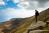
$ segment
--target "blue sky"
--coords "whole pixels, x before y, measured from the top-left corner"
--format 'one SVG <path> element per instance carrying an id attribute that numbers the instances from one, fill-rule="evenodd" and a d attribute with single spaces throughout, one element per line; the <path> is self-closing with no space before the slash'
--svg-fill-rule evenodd
<path id="1" fill-rule="evenodd" d="M 35 11 L 34 11 L 36 8 L 40 13 L 42 10 L 45 10 L 46 8 L 49 8 L 49 1 L 46 1 L 46 0 L 45 1 L 43 0 L 44 2 L 42 2 L 42 0 L 0 0 L 0 22 L 4 22 L 4 21 L 10 20 L 11 18 L 26 18 L 26 17 L 30 17 L 33 16 L 35 14 Z M 41 1 L 41 2 L 40 2 Z"/>
<path id="2" fill-rule="evenodd" d="M 0 22 L 6 21 L 6 19 L 9 19 L 13 17 L 9 15 L 10 16 L 6 15 L 7 11 L 6 9 L 9 8 L 18 8 L 17 4 L 19 3 L 14 3 L 13 1 L 9 0 L 0 0 L 5 3 L 4 4 L 0 4 Z M 5 10 L 5 11 L 4 12 L 4 10 Z"/>
<path id="3" fill-rule="evenodd" d="M 8 1 L 6 0 L 2 1 L 6 4 L 4 5 L 5 4 L 1 5 L 0 4 L 0 9 L 12 8 L 17 8 L 17 4 L 19 3 L 14 3 L 14 2 L 10 0 Z"/>

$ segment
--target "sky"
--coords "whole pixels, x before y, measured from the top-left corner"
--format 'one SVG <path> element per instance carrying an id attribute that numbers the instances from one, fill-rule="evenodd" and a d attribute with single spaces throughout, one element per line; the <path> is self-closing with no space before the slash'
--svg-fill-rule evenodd
<path id="1" fill-rule="evenodd" d="M 23 18 L 30 17 L 34 15 L 35 15 L 35 9 L 39 11 L 40 12 L 41 12 L 46 9 L 49 8 L 49 0 L 0 0 L 0 22 L 3 22 L 9 20 L 13 18 Z"/>

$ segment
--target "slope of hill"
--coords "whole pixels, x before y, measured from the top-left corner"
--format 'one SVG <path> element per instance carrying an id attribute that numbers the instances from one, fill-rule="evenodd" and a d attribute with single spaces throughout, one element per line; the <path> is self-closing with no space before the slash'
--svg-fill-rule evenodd
<path id="1" fill-rule="evenodd" d="M 28 19 L 24 20 L 23 22 L 26 22 L 26 23 L 24 23 L 24 25 L 21 25 L 19 28 L 17 28 L 18 30 L 14 29 L 16 32 L 13 33 L 23 33 L 26 30 L 26 27 L 28 27 L 28 25 L 30 25 L 30 24 L 35 22 L 35 17 L 34 16 Z M 43 21 L 46 22 L 46 20 L 48 20 L 49 19 L 49 8 L 41 12 L 40 15 L 38 16 L 38 21 Z M 48 19 L 47 18 L 48 18 Z M 13 31 L 12 31 L 13 32 Z"/>
<path id="2" fill-rule="evenodd" d="M 23 22 L 20 22 L 26 18 L 14 18 L 9 21 L 4 22 L 1 24 L 0 25 L 0 30 L 5 30 L 5 29 L 9 30 L 13 29 L 18 26 Z"/>
<path id="3" fill-rule="evenodd" d="M 45 21 L 47 20 L 48 17 L 49 20 L 49 8 L 41 12 L 38 18 L 40 19 L 38 20 Z M 46 20 L 45 20 L 45 19 L 46 19 Z"/>
<path id="4" fill-rule="evenodd" d="M 25 27 L 25 26 L 27 27 L 28 26 L 29 26 L 30 23 L 32 23 L 30 21 L 32 21 L 33 19 L 32 19 L 33 17 L 29 17 L 29 18 L 14 18 L 9 21 L 7 21 L 6 22 L 0 25 L 1 32 L 2 30 L 5 32 L 8 33 L 8 32 L 10 33 L 11 32 L 11 33 L 14 32 L 14 31 Z M 28 25 L 26 26 L 26 25 Z M 20 28 L 20 27 L 22 27 Z"/>
<path id="5" fill-rule="evenodd" d="M 38 16 L 38 21 L 43 21 L 43 22 L 46 22 L 47 20 L 49 21 L 48 19 L 49 19 L 49 8 L 41 12 L 40 15 Z M 23 22 L 28 22 L 29 24 L 26 23 L 23 23 L 26 24 L 26 25 L 23 25 L 24 27 L 18 28 L 18 31 L 16 29 L 14 33 L 23 33 L 26 30 L 25 26 L 29 27 L 27 25 L 31 24 L 32 23 L 35 22 L 35 18 L 30 17 L 33 19 L 29 19 L 29 20 L 27 19 L 28 21 L 25 21 L 25 20 Z M 42 29 L 47 29 L 47 27 L 44 28 Z M 28 21 L 30 21 L 28 22 Z M 32 20 L 32 21 L 31 20 Z M 30 23 L 29 22 L 30 22 Z M 49 25 L 48 25 L 49 26 Z M 48 28 L 49 28 L 49 27 Z M 13 32 L 13 31 L 12 31 Z"/>
<path id="6" fill-rule="evenodd" d="M 34 17 L 29 17 L 31 18 L 28 18 L 22 21 L 20 21 L 24 23 L 22 24 L 17 28 L 17 27 L 10 32 L 11 33 L 23 33 L 26 29 L 32 22 Z M 34 23 L 34 22 L 33 21 L 33 23 Z"/>
<path id="7" fill-rule="evenodd" d="M 35 19 L 35 16 L 29 17 L 28 18 L 23 18 L 23 19 L 22 18 L 15 18 L 10 20 L 10 21 L 6 21 L 4 24 L 0 25 L 0 33 L 2 32 L 3 29 L 3 32 L 5 32 L 5 33 L 22 33 L 25 32 L 27 29 L 32 23 L 34 24 L 34 23 L 37 23 L 35 22 L 36 19 Z M 38 16 L 38 21 L 43 21 L 43 22 L 46 22 L 48 20 L 49 21 L 49 8 L 41 12 L 40 15 Z M 42 29 L 47 29 L 47 27 Z M 49 26 L 49 25 L 48 26 Z M 48 28 L 49 28 L 49 27 Z"/>

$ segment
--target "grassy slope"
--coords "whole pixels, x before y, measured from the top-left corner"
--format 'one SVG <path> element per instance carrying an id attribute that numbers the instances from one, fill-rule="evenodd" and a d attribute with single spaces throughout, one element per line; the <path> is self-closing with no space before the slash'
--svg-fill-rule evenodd
<path id="1" fill-rule="evenodd" d="M 15 29 L 10 32 L 10 33 L 14 32 L 15 33 L 24 33 L 22 32 L 26 31 L 26 29 L 32 22 L 34 18 L 35 17 L 32 17 L 28 18 L 21 22 L 26 22 L 22 24 L 22 25 Z"/>
<path id="2" fill-rule="evenodd" d="M 26 29 L 32 22 L 32 21 L 36 21 L 35 20 L 35 18 L 31 18 L 33 17 L 29 18 L 21 22 L 26 22 L 17 28 L 11 31 L 11 33 L 13 32 L 16 33 L 23 33 Z M 49 9 L 46 10 L 43 11 L 43 13 L 42 11 L 38 17 L 38 20 L 46 22 L 47 18 L 49 18 Z M 43 28 L 45 29 L 49 29 L 49 27 L 45 27 L 47 28 Z M 46 20 L 45 21 L 45 19 L 46 19 Z M 49 26 L 49 25 L 48 24 L 48 26 Z M 34 20 L 33 20 L 33 19 L 34 19 Z"/>
<path id="3" fill-rule="evenodd" d="M 43 19 L 39 19 L 45 22 L 49 21 L 49 7 L 48 9 L 43 11 L 43 12 L 40 13 L 43 14 L 39 17 Z M 48 23 L 48 27 L 42 28 L 45 30 L 49 30 L 49 25 Z"/>
<path id="4" fill-rule="evenodd" d="M 31 18 L 27 18 L 21 22 L 24 22 L 19 26 L 9 32 L 10 33 L 22 33 L 27 30 L 25 29 L 28 28 L 28 27 L 31 23 L 35 21 L 35 18 L 33 17 L 29 17 Z M 49 9 L 46 10 L 43 11 L 43 13 L 42 11 L 38 17 L 38 20 L 43 21 L 47 22 L 46 21 L 48 17 L 49 20 Z M 45 29 L 49 29 L 49 24 L 48 27 L 44 28 Z M 45 16 L 46 16 L 46 17 L 45 18 Z M 45 19 L 46 19 L 46 20 L 45 21 Z"/>
<path id="5" fill-rule="evenodd" d="M 40 13 L 40 16 L 38 17 L 40 21 L 44 21 L 45 22 L 49 21 L 49 8 Z M 44 27 L 43 29 L 45 30 L 49 30 L 49 25 L 48 23 L 48 27 Z M 49 32 L 45 32 L 47 31 L 43 32 L 40 33 L 49 33 Z"/>

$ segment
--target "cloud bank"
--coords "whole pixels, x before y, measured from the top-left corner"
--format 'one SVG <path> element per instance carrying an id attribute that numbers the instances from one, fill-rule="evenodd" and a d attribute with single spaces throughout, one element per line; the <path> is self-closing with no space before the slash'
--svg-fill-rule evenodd
<path id="1" fill-rule="evenodd" d="M 49 8 L 49 0 L 12 0 L 12 1 L 8 0 L 8 1 L 7 0 L 6 1 L 0 0 L 0 5 L 4 5 L 5 7 L 2 6 L 2 7 L 0 7 L 0 9 L 2 9 L 2 10 L 0 11 L 0 22 L 2 22 L 2 21 L 6 21 L 12 18 L 26 18 L 26 17 L 29 17 L 35 15 L 35 11 L 34 10 L 37 9 L 40 13 L 42 10 L 45 10 L 46 8 Z M 6 7 L 6 9 L 4 9 Z M 2 2 L 4 2 L 2 3 Z M 18 7 L 20 7 L 18 8 Z M 7 1 L 7 2 L 6 1 Z M 4 10 L 3 9 L 4 9 Z"/>
<path id="2" fill-rule="evenodd" d="M 1 11 L 0 16 L 0 22 L 10 20 L 12 18 L 24 18 L 29 17 L 35 15 L 35 11 L 33 10 L 32 10 L 20 9 L 8 8 L 8 9 Z M 42 9 L 38 9 L 38 11 L 42 12 L 41 11 L 45 9 L 40 8 Z"/>
<path id="3" fill-rule="evenodd" d="M 29 6 L 26 4 L 22 4 L 23 7 L 25 8 L 26 7 L 26 9 L 30 9 L 34 10 L 32 9 L 43 8 L 47 8 L 48 7 L 49 9 L 49 0 L 26 0 L 27 3 L 28 1 L 29 5 Z M 25 3 L 25 1 L 23 2 Z M 25 5 L 26 5 L 27 6 L 25 6 Z M 48 6 L 47 7 L 47 5 L 48 5 Z"/>
<path id="4" fill-rule="evenodd" d="M 4 1 L 2 0 L 0 0 L 0 5 L 5 5 Z"/>

